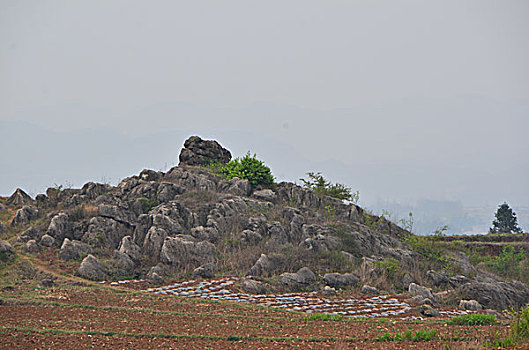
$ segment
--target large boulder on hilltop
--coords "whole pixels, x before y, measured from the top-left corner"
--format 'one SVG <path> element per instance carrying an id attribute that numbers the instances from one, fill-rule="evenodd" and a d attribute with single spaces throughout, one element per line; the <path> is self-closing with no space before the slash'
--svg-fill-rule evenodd
<path id="1" fill-rule="evenodd" d="M 21 189 L 17 188 L 15 192 L 6 200 L 5 204 L 9 206 L 15 206 L 17 207 L 31 204 L 33 203 L 33 199 L 26 193 Z"/>
<path id="2" fill-rule="evenodd" d="M 197 136 L 192 136 L 184 142 L 184 147 L 179 156 L 180 165 L 207 165 L 213 162 L 217 162 L 223 164 L 228 163 L 231 159 L 231 153 L 220 145 L 217 141 L 211 140 L 204 140 Z"/>
<path id="3" fill-rule="evenodd" d="M 90 254 L 84 258 L 77 272 L 78 275 L 84 278 L 92 280 L 104 280 L 108 275 L 107 269 L 96 257 Z"/>
<path id="4" fill-rule="evenodd" d="M 184 238 L 178 237 L 167 237 L 165 240 L 160 253 L 160 262 L 177 267 L 194 267 L 209 263 L 214 263 L 217 261 L 216 252 L 216 247 L 212 243 L 204 241 L 200 242 L 193 242 Z"/>
<path id="5" fill-rule="evenodd" d="M 31 220 L 34 220 L 38 218 L 38 211 L 35 207 L 29 206 L 24 206 L 24 207 L 16 211 L 15 217 L 12 220 L 10 224 L 12 226 L 28 224 Z"/>

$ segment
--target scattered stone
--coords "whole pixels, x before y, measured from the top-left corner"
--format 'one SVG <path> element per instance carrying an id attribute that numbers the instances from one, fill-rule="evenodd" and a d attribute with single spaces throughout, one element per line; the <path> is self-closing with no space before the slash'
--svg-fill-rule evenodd
<path id="1" fill-rule="evenodd" d="M 55 239 L 51 236 L 47 234 L 44 234 L 40 240 L 40 243 L 42 246 L 51 247 L 54 245 L 55 241 Z"/>
<path id="2" fill-rule="evenodd" d="M 231 153 L 220 145 L 217 141 L 211 140 L 203 140 L 197 136 L 192 136 L 185 141 L 184 146 L 179 156 L 180 161 L 179 165 L 201 165 L 203 166 L 211 164 L 213 162 L 217 162 L 221 164 L 227 164 L 231 159 Z"/>
<path id="3" fill-rule="evenodd" d="M 483 309 L 481 304 L 475 300 L 460 300 L 459 307 L 460 308 L 464 310 L 479 311 Z"/>
<path id="4" fill-rule="evenodd" d="M 368 285 L 364 285 L 361 290 L 362 293 L 365 294 L 369 294 L 376 295 L 380 294 L 379 290 L 376 288 Z"/>
<path id="5" fill-rule="evenodd" d="M 94 256 L 90 254 L 84 258 L 77 272 L 79 276 L 87 279 L 94 280 L 104 280 L 108 275 L 106 267 Z"/>
<path id="6" fill-rule="evenodd" d="M 419 310 L 421 314 L 427 317 L 439 317 L 440 315 L 439 311 L 431 306 L 426 304 L 424 305 L 422 305 Z"/>
<path id="7" fill-rule="evenodd" d="M 247 278 L 243 279 L 240 286 L 242 290 L 252 294 L 263 294 L 269 291 L 269 289 L 262 282 Z"/>
<path id="8" fill-rule="evenodd" d="M 21 189 L 17 188 L 13 194 L 6 200 L 5 204 L 9 206 L 13 206 L 17 207 L 26 205 L 31 204 L 33 203 L 33 199 L 26 193 Z"/>
<path id="9" fill-rule="evenodd" d="M 322 292 L 323 296 L 329 297 L 336 296 L 337 294 L 337 290 L 329 286 L 325 286 Z"/>
<path id="10" fill-rule="evenodd" d="M 195 237 L 197 240 L 202 241 L 208 241 L 212 243 L 214 243 L 218 242 L 219 238 L 219 234 L 218 230 L 214 227 L 210 227 L 198 226 L 191 229 L 191 236 Z"/>
<path id="11" fill-rule="evenodd" d="M 192 275 L 195 277 L 206 278 L 214 278 L 217 271 L 218 273 L 219 269 L 216 264 L 211 263 L 210 263 L 202 265 L 194 270 Z"/>
<path id="12" fill-rule="evenodd" d="M 334 250 L 338 248 L 340 244 L 340 242 L 338 238 L 331 236 L 325 236 L 320 234 L 312 238 L 308 238 L 304 240 L 301 244 L 301 246 L 310 251 L 315 252 L 313 253 L 324 252 Z"/>
<path id="13" fill-rule="evenodd" d="M 359 283 L 360 279 L 352 273 L 341 274 L 337 273 L 331 273 L 324 275 L 323 280 L 326 284 L 332 287 L 337 288 L 341 288 L 355 286 Z"/>
<path id="14" fill-rule="evenodd" d="M 251 230 L 243 230 L 241 234 L 241 242 L 242 242 L 248 245 L 253 245 L 257 244 L 262 241 L 263 237 L 258 233 Z"/>
<path id="15" fill-rule="evenodd" d="M 16 255 L 15 251 L 11 245 L 7 241 L 3 240 L 1 241 L 0 242 L 0 261 L 5 262 L 9 261 L 11 259 Z"/>
<path id="16" fill-rule="evenodd" d="M 39 252 L 40 252 L 40 247 L 36 241 L 32 239 L 27 242 L 24 248 L 25 253 L 36 254 Z"/>

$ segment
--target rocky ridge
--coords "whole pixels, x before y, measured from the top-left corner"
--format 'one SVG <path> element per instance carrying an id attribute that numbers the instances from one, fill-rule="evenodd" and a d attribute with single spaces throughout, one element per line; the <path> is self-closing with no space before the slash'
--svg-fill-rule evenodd
<path id="1" fill-rule="evenodd" d="M 246 288 L 262 291 L 271 288 L 286 290 L 312 290 L 326 286 L 338 289 L 369 285 L 389 289 L 388 282 L 397 290 L 410 290 L 412 294 L 427 299 L 434 305 L 439 302 L 429 289 L 414 283 L 419 281 L 430 287 L 455 289 L 464 299 L 476 299 L 482 306 L 502 309 L 510 306 L 519 307 L 529 301 L 529 287 L 517 281 L 507 282 L 482 273 L 465 263 L 464 257 L 454 255 L 451 260 L 463 274 L 449 277 L 444 271 L 422 271 L 419 264 L 426 259 L 404 242 L 410 233 L 385 218 L 372 215 L 357 205 L 314 193 L 295 184 L 283 182 L 267 188 L 253 188 L 247 180 L 235 178 L 227 180 L 217 175 L 204 166 L 212 162 L 226 164 L 231 158 L 231 153 L 215 141 L 205 141 L 194 135 L 186 141 L 180 155 L 180 164 L 166 172 L 144 170 L 138 175 L 123 179 L 117 186 L 89 182 L 79 189 L 65 189 L 51 188 L 33 199 L 19 189 L 1 205 L 14 210 L 14 215 L 7 226 L 0 227 L 2 232 L 19 232 L 13 244 L 29 254 L 38 254 L 44 249 L 53 249 L 58 259 L 79 261 L 77 275 L 94 280 L 130 277 L 146 278 L 156 283 L 193 272 L 195 276 L 212 278 L 215 274 L 244 274 L 253 278 Z M 8 261 L 16 252 L 9 242 L 1 241 L 0 258 Z"/>

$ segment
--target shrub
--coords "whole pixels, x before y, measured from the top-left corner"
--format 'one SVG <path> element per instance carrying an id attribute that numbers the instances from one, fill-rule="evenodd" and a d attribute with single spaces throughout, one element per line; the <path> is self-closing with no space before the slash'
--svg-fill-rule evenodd
<path id="1" fill-rule="evenodd" d="M 307 173 L 308 179 L 300 179 L 302 182 L 304 187 L 311 190 L 318 195 L 325 195 L 330 196 L 337 199 L 350 201 L 354 203 L 357 203 L 359 199 L 359 192 L 357 191 L 353 193 L 351 188 L 339 183 L 333 184 L 326 180 L 320 172 L 316 173 L 310 172 Z"/>
<path id="2" fill-rule="evenodd" d="M 274 183 L 274 177 L 272 176 L 270 168 L 266 166 L 263 162 L 257 159 L 255 153 L 252 157 L 249 152 L 243 157 L 232 160 L 225 165 L 220 167 L 218 170 L 221 175 L 227 179 L 231 179 L 237 177 L 241 179 L 245 179 L 249 181 L 253 187 L 262 186 L 268 186 Z M 215 168 L 216 164 L 211 166 Z"/>
<path id="3" fill-rule="evenodd" d="M 501 254 L 492 261 L 488 262 L 487 266 L 497 273 L 503 276 L 507 276 L 511 277 L 516 278 L 520 275 L 521 267 L 521 263 L 526 257 L 522 247 L 518 253 L 514 253 L 514 247 L 510 245 L 503 247 Z"/>
<path id="4" fill-rule="evenodd" d="M 494 315 L 484 314 L 468 314 L 454 317 L 447 322 L 448 325 L 468 325 L 472 326 L 477 325 L 491 325 L 496 323 L 496 319 Z"/>

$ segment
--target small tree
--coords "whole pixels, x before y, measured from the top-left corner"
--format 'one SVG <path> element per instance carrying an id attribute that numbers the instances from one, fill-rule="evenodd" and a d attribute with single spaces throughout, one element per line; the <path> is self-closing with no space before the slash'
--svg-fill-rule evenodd
<path id="1" fill-rule="evenodd" d="M 316 173 L 311 172 L 307 173 L 308 179 L 300 179 L 302 182 L 304 187 L 311 190 L 318 195 L 327 195 L 341 200 L 345 200 L 357 203 L 359 199 L 359 191 L 352 192 L 351 188 L 339 183 L 333 184 L 326 180 L 320 172 Z"/>
<path id="2" fill-rule="evenodd" d="M 516 215 L 507 203 L 502 203 L 498 208 L 495 214 L 495 220 L 493 220 L 492 225 L 490 229 L 490 233 L 521 233 L 522 231 L 518 225 Z"/>
<path id="3" fill-rule="evenodd" d="M 261 161 L 257 159 L 255 153 L 252 157 L 249 151 L 244 157 L 232 160 L 220 168 L 220 172 L 225 178 L 230 179 L 236 177 L 248 180 L 254 188 L 258 186 L 268 186 L 273 184 L 274 178 L 269 167 L 267 166 Z"/>

